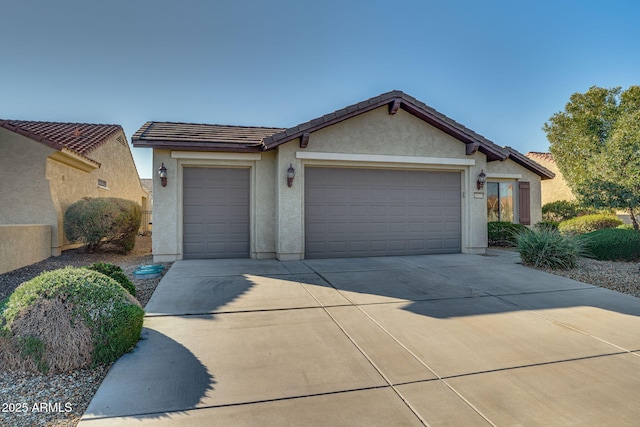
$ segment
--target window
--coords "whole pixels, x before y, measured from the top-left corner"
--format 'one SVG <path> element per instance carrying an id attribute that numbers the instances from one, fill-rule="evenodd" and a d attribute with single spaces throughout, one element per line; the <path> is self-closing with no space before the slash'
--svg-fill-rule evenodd
<path id="1" fill-rule="evenodd" d="M 107 185 L 107 181 L 105 180 L 98 179 L 98 187 L 104 189 L 108 189 Z"/>
<path id="2" fill-rule="evenodd" d="M 513 203 L 514 191 L 514 182 L 487 182 L 487 214 L 489 222 L 496 221 L 501 221 L 514 222 L 514 207 Z"/>

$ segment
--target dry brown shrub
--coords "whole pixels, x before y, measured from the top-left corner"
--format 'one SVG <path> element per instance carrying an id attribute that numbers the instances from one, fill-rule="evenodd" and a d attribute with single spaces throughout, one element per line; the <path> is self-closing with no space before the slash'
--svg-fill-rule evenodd
<path id="1" fill-rule="evenodd" d="M 45 344 L 45 353 L 44 360 L 49 368 L 49 373 L 57 373 L 90 366 L 92 359 L 92 353 L 93 349 L 91 331 L 80 318 L 73 318 L 71 306 L 60 299 L 40 299 L 21 312 L 11 325 L 12 333 L 16 336 L 39 338 Z"/>
<path id="2" fill-rule="evenodd" d="M 13 339 L 4 337 L 0 337 L 0 370 L 12 371 L 15 370 L 20 371 L 37 372 L 37 366 L 31 358 L 23 358 L 20 354 L 20 350 Z"/>

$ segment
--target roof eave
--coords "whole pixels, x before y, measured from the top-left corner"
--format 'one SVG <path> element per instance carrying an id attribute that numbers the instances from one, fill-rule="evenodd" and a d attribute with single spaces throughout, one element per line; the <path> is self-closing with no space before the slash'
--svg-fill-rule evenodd
<path id="1" fill-rule="evenodd" d="M 211 143 L 200 142 L 165 140 L 139 140 L 133 140 L 133 146 L 136 148 L 147 148 L 172 150 L 195 151 L 228 152 L 262 152 L 263 150 L 262 145 L 245 145 L 230 143 L 215 143 L 215 146 Z"/>
<path id="2" fill-rule="evenodd" d="M 357 104 L 352 105 L 270 136 L 263 139 L 264 150 L 271 150 L 284 143 L 300 138 L 305 134 L 308 134 L 378 108 L 388 105 L 390 109 L 390 114 L 394 114 L 398 107 L 417 117 L 444 132 L 466 144 L 478 144 L 478 150 L 487 156 L 488 161 L 505 160 L 508 156 L 501 147 L 450 119 L 400 91 L 392 91 Z"/>
<path id="3" fill-rule="evenodd" d="M 552 179 L 555 177 L 555 173 L 544 167 L 538 163 L 529 158 L 510 147 L 504 147 L 508 154 L 509 159 L 539 175 L 541 180 Z"/>

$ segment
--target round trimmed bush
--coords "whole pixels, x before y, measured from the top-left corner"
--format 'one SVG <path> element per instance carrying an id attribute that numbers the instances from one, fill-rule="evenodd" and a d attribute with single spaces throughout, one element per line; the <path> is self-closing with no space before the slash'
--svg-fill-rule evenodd
<path id="1" fill-rule="evenodd" d="M 132 201 L 118 198 L 86 198 L 73 204 L 66 210 L 64 218 L 64 231 L 70 241 L 86 243 L 90 252 L 98 250 L 103 244 L 111 244 L 125 252 L 132 250 L 135 244 L 135 238 L 141 224 L 141 206 Z"/>
<path id="2" fill-rule="evenodd" d="M 136 345 L 142 328 L 144 312 L 137 301 L 114 280 L 100 273 L 84 268 L 69 268 L 46 272 L 18 287 L 0 309 L 0 366 L 10 369 L 55 373 L 113 362 Z"/>
<path id="3" fill-rule="evenodd" d="M 502 221 L 493 221 L 487 223 L 488 235 L 488 244 L 492 246 L 515 246 L 516 242 L 516 235 L 521 232 L 528 229 L 525 225 Z"/>
<path id="4" fill-rule="evenodd" d="M 126 290 L 133 296 L 136 297 L 136 290 L 135 286 L 123 272 L 122 268 L 116 265 L 108 263 L 95 263 L 90 266 L 86 267 L 91 270 L 96 271 L 105 275 L 115 280 Z"/>
<path id="5" fill-rule="evenodd" d="M 612 214 L 593 214 L 591 215 L 585 215 L 561 222 L 558 227 L 561 232 L 567 234 L 585 234 L 597 230 L 618 227 L 624 223 L 616 216 Z"/>
<path id="6" fill-rule="evenodd" d="M 586 234 L 585 237 L 588 241 L 588 245 L 591 252 L 596 259 L 603 260 L 625 260 L 632 261 L 640 259 L 640 234 L 631 228 L 616 228 L 614 229 L 607 229 L 599 230 Z"/>

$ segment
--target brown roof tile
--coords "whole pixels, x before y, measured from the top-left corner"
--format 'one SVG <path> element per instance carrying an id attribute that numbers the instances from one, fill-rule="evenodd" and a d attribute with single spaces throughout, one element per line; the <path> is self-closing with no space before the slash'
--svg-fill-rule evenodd
<path id="1" fill-rule="evenodd" d="M 79 154 L 85 156 L 93 150 L 105 142 L 109 137 L 118 132 L 123 132 L 122 127 L 118 125 L 75 123 L 45 122 L 41 121 L 8 120 L 0 120 L 0 126 L 58 150 L 66 148 Z"/>
<path id="2" fill-rule="evenodd" d="M 543 179 L 551 179 L 555 177 L 555 173 L 549 170 L 528 157 L 530 153 L 526 156 L 512 148 L 507 146 L 504 150 L 507 150 L 509 154 L 509 158 L 515 162 L 536 173 Z"/>
<path id="3" fill-rule="evenodd" d="M 263 145 L 262 140 L 266 137 L 285 130 L 280 128 L 219 125 L 169 122 L 147 122 L 133 135 L 132 140 L 135 147 L 172 148 L 177 148 L 189 150 L 245 151 L 261 151 Z"/>
<path id="4" fill-rule="evenodd" d="M 552 154 L 547 152 L 528 152 L 526 155 L 527 157 L 549 162 L 555 162 L 555 161 Z"/>

